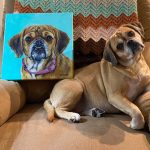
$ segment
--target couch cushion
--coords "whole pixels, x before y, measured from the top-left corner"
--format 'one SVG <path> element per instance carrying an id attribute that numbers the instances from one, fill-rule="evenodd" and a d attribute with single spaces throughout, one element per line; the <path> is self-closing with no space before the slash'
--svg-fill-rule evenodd
<path id="1" fill-rule="evenodd" d="M 145 42 L 145 48 L 143 54 L 146 61 L 149 67 L 150 67 L 150 42 Z"/>
<path id="2" fill-rule="evenodd" d="M 139 20 L 142 24 L 144 28 L 145 32 L 145 41 L 150 41 L 150 0 L 140 0 L 136 1 L 138 2 L 138 12 Z"/>
<path id="3" fill-rule="evenodd" d="M 0 126 L 6 121 L 20 109 L 22 108 L 25 103 L 25 96 L 24 92 L 18 83 L 11 81 L 4 81 L 0 80 Z"/>
<path id="4" fill-rule="evenodd" d="M 21 149 L 30 150 L 89 150 L 98 150 L 102 149 L 107 150 L 129 150 L 133 149 L 138 150 L 149 150 L 150 148 L 149 141 L 150 143 L 150 138 L 149 134 L 144 131 L 134 131 L 124 125 L 129 123 L 130 118 L 124 115 L 109 115 L 105 117 L 99 118 L 86 117 L 82 117 L 82 122 L 77 124 L 69 123 L 66 121 L 59 119 L 55 120 L 53 123 L 49 123 L 46 119 L 46 114 L 41 105 L 28 105 L 25 109 L 18 113 L 0 128 L 0 148 L 6 150 L 23 150 Z"/>
<path id="5" fill-rule="evenodd" d="M 16 12 L 24 13 L 27 12 L 73 12 L 74 14 L 74 38 L 75 62 L 75 66 L 78 67 L 85 65 L 86 65 L 92 62 L 99 61 L 105 45 L 106 41 L 119 26 L 126 23 L 134 22 L 138 21 L 137 14 L 137 4 L 136 0 L 120 0 L 113 2 L 115 1 L 109 0 L 97 0 L 95 1 L 91 0 L 85 1 L 87 0 L 70 0 L 49 1 L 47 0 L 16 0 L 15 11 Z"/>

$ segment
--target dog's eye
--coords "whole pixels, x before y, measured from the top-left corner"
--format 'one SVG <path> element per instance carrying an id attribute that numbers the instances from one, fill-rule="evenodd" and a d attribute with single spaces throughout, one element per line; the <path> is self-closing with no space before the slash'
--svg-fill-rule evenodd
<path id="1" fill-rule="evenodd" d="M 28 37 L 25 38 L 25 41 L 28 43 L 30 43 L 32 39 L 29 35 Z"/>
<path id="2" fill-rule="evenodd" d="M 124 48 L 124 44 L 123 43 L 119 43 L 117 46 L 118 51 L 119 50 L 123 50 Z"/>
<path id="3" fill-rule="evenodd" d="M 127 33 L 128 37 L 134 37 L 135 35 L 136 34 L 132 31 L 130 31 Z"/>
<path id="4" fill-rule="evenodd" d="M 52 36 L 48 35 L 46 38 L 47 41 L 51 41 L 53 39 Z"/>

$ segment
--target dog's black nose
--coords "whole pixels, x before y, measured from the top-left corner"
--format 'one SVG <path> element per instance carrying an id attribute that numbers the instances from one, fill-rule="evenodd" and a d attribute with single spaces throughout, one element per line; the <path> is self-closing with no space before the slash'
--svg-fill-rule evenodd
<path id="1" fill-rule="evenodd" d="M 133 40 L 129 40 L 131 41 L 128 41 L 127 46 L 130 47 L 133 52 L 134 53 L 135 53 L 139 50 L 140 44 L 137 42 Z"/>
<path id="2" fill-rule="evenodd" d="M 43 41 L 40 39 L 35 41 L 35 45 L 39 47 L 42 46 L 43 46 Z"/>

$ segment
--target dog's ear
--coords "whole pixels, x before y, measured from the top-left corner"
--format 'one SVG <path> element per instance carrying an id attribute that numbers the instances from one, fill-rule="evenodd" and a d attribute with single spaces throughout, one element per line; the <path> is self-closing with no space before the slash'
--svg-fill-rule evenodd
<path id="1" fill-rule="evenodd" d="M 110 42 L 108 41 L 105 47 L 103 54 L 103 58 L 108 61 L 112 63 L 113 66 L 116 66 L 118 63 L 117 59 L 112 49 Z"/>
<path id="2" fill-rule="evenodd" d="M 65 32 L 61 31 L 59 31 L 58 39 L 57 44 L 57 49 L 59 54 L 61 54 L 67 46 L 69 42 L 69 40 L 70 40 L 68 36 Z"/>
<path id="3" fill-rule="evenodd" d="M 21 57 L 23 54 L 23 50 L 21 40 L 21 34 L 18 34 L 16 35 L 10 39 L 9 44 L 13 51 L 15 52 L 16 56 L 17 57 Z"/>
<path id="4" fill-rule="evenodd" d="M 131 23 L 126 25 L 125 26 L 130 28 L 134 30 L 140 34 L 143 39 L 144 39 L 144 29 L 141 23 L 139 22 L 133 22 L 135 23 Z"/>

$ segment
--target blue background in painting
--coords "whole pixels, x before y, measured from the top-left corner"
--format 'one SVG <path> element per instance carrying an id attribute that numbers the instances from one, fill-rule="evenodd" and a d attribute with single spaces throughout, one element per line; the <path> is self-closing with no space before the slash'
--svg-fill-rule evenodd
<path id="1" fill-rule="evenodd" d="M 11 80 L 20 80 L 21 78 L 22 58 L 24 58 L 24 56 L 23 56 L 20 58 L 16 58 L 16 56 L 15 54 L 8 44 L 8 41 L 15 35 L 21 32 L 27 27 L 33 25 L 51 25 L 58 29 L 63 31 L 66 32 L 70 39 L 70 41 L 67 47 L 64 52 L 65 55 L 71 59 L 73 59 L 73 14 L 71 13 L 48 13 L 42 14 L 38 13 L 34 14 L 33 13 L 31 14 L 8 14 L 6 15 L 5 28 L 4 47 L 3 50 L 2 69 L 2 79 Z"/>

